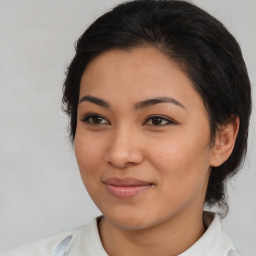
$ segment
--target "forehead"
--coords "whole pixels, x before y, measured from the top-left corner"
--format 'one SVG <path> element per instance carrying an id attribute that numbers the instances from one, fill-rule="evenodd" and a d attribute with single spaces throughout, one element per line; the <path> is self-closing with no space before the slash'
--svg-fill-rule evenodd
<path id="1" fill-rule="evenodd" d="M 89 79 L 92 81 L 95 79 L 99 80 L 99 79 L 124 78 L 128 81 L 132 80 L 134 81 L 137 79 L 146 80 L 146 78 L 155 78 L 159 76 L 163 76 L 163 74 L 165 78 L 167 74 L 173 72 L 177 73 L 177 72 L 181 73 L 180 69 L 176 63 L 158 50 L 152 47 L 138 47 L 126 50 L 116 49 L 111 50 L 102 53 L 96 57 L 88 64 L 82 77 L 82 79 Z"/>
<path id="2" fill-rule="evenodd" d="M 190 107 L 191 103 L 196 104 L 200 107 L 204 106 L 201 97 L 194 88 L 193 83 L 174 61 L 153 47 L 141 47 L 128 50 L 122 50 L 116 49 L 105 52 L 93 59 L 86 68 L 81 79 L 80 92 L 80 98 L 86 94 L 91 94 L 112 101 L 118 101 L 122 104 L 141 100 L 158 96 L 175 98 L 179 101 L 183 101 L 186 106 Z"/>

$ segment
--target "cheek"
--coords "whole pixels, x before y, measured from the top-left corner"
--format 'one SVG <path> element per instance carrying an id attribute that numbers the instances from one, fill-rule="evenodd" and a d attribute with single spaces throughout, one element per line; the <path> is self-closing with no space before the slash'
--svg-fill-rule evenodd
<path id="1" fill-rule="evenodd" d="M 150 154 L 155 155 L 154 159 L 152 158 L 151 164 L 153 164 L 155 169 L 159 171 L 161 186 L 164 191 L 168 191 L 175 198 L 179 198 L 191 195 L 200 191 L 205 188 L 207 182 L 207 178 L 209 167 L 209 156 L 210 148 L 208 144 L 207 136 L 195 136 L 185 136 L 183 135 L 169 140 L 156 147 L 157 143 L 154 144 L 155 151 Z"/>
<path id="2" fill-rule="evenodd" d="M 86 186 L 86 187 L 90 184 L 94 184 L 94 179 L 96 183 L 96 178 L 98 174 L 98 170 L 100 170 L 100 166 L 102 162 L 102 161 L 99 160 L 102 159 L 103 155 L 103 143 L 101 139 L 94 136 L 92 136 L 88 133 L 83 133 L 78 130 L 80 129 L 78 129 L 76 134 L 75 141 L 75 153 L 80 172 L 83 181 Z M 97 142 L 97 140 L 101 140 L 101 143 Z"/>

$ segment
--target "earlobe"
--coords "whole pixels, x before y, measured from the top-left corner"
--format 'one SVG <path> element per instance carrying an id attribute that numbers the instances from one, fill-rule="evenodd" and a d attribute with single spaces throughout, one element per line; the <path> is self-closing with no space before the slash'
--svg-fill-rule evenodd
<path id="1" fill-rule="evenodd" d="M 214 145 L 212 149 L 210 160 L 210 166 L 214 167 L 218 167 L 219 166 L 227 160 L 231 154 L 233 150 L 237 136 L 239 128 L 239 124 L 240 122 L 239 117 L 235 116 L 231 118 L 231 120 L 227 124 L 219 126 L 219 128 L 215 136 L 215 141 Z"/>

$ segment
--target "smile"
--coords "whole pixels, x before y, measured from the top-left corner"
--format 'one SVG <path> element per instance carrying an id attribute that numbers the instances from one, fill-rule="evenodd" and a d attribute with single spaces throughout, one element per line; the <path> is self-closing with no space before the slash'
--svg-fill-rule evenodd
<path id="1" fill-rule="evenodd" d="M 153 183 L 140 180 L 134 178 L 126 177 L 128 178 L 123 178 L 111 177 L 113 178 L 108 178 L 103 181 L 108 192 L 112 195 L 120 199 L 129 199 L 134 197 L 146 191 L 151 188 L 154 184 Z"/>

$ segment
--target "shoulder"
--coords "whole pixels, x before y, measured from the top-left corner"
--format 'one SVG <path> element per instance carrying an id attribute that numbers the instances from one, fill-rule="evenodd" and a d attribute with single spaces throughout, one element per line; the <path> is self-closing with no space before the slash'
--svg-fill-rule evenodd
<path id="1" fill-rule="evenodd" d="M 241 252 L 236 251 L 238 250 L 233 249 L 231 250 L 230 250 L 227 256 L 241 256 L 243 255 L 239 253 Z"/>
<path id="2" fill-rule="evenodd" d="M 77 256 L 80 255 L 84 255 L 91 256 L 96 255 L 107 256 L 107 255 L 101 243 L 97 225 L 98 221 L 102 216 L 93 219 L 87 224 L 71 230 L 65 231 L 50 237 L 41 241 L 19 249 L 10 252 L 2 255 L 3 256 L 54 256 L 73 255 Z"/>
<path id="3" fill-rule="evenodd" d="M 233 243 L 229 236 L 222 230 L 219 243 L 218 249 L 220 249 L 224 251 L 225 250 L 227 250 L 227 253 L 224 255 L 231 256 L 242 256 L 242 254 L 235 248 Z"/>
<path id="4" fill-rule="evenodd" d="M 53 251 L 56 247 L 59 244 L 66 238 L 70 236 L 72 236 L 81 230 L 84 226 L 81 226 L 76 228 L 64 231 L 49 237 L 41 241 L 34 243 L 28 245 L 14 250 L 9 252 L 2 255 L 0 256 L 50 256 Z"/>

